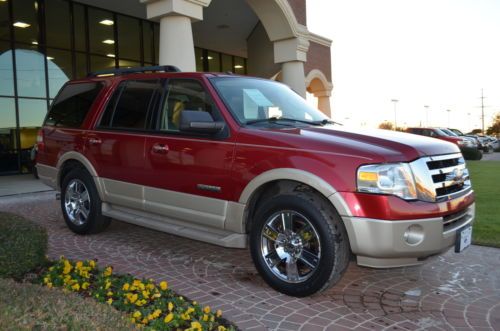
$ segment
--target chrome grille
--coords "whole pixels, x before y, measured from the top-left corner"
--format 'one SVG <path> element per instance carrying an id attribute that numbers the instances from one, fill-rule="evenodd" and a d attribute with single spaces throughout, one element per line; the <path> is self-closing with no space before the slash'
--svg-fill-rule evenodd
<path id="1" fill-rule="evenodd" d="M 461 154 L 452 154 L 450 155 L 437 156 L 429 157 L 426 161 L 426 163 L 431 176 L 432 177 L 433 187 L 435 191 L 435 201 L 441 201 L 446 200 L 465 191 L 470 189 L 471 186 L 468 169 L 466 167 L 465 160 Z"/>

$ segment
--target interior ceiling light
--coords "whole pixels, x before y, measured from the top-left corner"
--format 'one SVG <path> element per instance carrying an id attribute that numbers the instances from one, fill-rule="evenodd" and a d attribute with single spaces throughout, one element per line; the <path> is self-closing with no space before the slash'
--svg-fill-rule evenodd
<path id="1" fill-rule="evenodd" d="M 30 24 L 23 22 L 20 21 L 18 22 L 13 23 L 13 26 L 20 28 L 27 28 L 31 26 Z"/>
<path id="2" fill-rule="evenodd" d="M 110 39 L 105 39 L 107 40 L 103 40 L 102 43 L 106 44 L 110 44 L 110 45 L 115 43 L 115 41 Z"/>
<path id="3" fill-rule="evenodd" d="M 54 57 L 49 56 L 45 57 L 48 59 L 46 60 L 54 60 Z"/>
<path id="4" fill-rule="evenodd" d="M 115 58 L 115 54 L 107 54 L 106 56 L 111 58 Z"/>
<path id="5" fill-rule="evenodd" d="M 244 68 L 243 65 L 235 65 L 234 68 L 236 69 L 240 69 Z"/>
<path id="6" fill-rule="evenodd" d="M 212 60 L 214 58 L 212 56 L 208 56 L 207 58 L 208 60 Z"/>
<path id="7" fill-rule="evenodd" d="M 110 26 L 114 24 L 114 21 L 109 19 L 105 19 L 103 20 L 98 23 L 105 25 Z"/>
<path id="8" fill-rule="evenodd" d="M 32 41 L 31 44 L 36 45 L 38 45 L 38 42 L 36 41 Z"/>

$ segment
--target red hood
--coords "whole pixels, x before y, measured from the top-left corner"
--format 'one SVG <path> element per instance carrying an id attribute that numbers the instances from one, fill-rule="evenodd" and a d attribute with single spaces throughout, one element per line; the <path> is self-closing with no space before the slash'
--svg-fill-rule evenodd
<path id="1" fill-rule="evenodd" d="M 253 143 L 262 143 L 269 144 L 302 150 L 328 152 L 358 157 L 364 159 L 363 163 L 372 162 L 398 162 L 411 161 L 424 156 L 456 153 L 460 152 L 459 148 L 454 144 L 442 140 L 406 133 L 373 129 L 360 129 L 356 130 L 330 125 L 322 127 L 288 128 L 243 129 L 245 133 L 253 137 Z M 255 130 L 259 130 L 258 136 L 251 133 Z M 265 140 L 260 142 L 260 138 Z"/>

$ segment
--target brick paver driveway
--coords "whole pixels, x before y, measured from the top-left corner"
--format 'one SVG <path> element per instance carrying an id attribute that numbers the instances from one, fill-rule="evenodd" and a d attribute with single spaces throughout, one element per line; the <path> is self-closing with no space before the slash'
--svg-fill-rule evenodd
<path id="1" fill-rule="evenodd" d="M 20 213 L 46 226 L 48 230 L 50 244 L 49 253 L 51 258 L 57 258 L 61 255 L 74 259 L 98 258 L 101 265 L 110 264 L 119 272 L 168 281 L 173 289 L 190 298 L 224 311 L 225 316 L 236 323 L 242 329 L 327 330 L 424 330 L 500 330 L 500 249 L 473 246 L 460 255 L 450 252 L 443 256 L 434 258 L 422 266 L 387 270 L 376 270 L 358 267 L 352 262 L 342 281 L 333 288 L 319 295 L 300 299 L 285 296 L 270 289 L 256 273 L 247 250 L 228 249 L 194 241 L 116 221 L 103 233 L 91 236 L 76 236 L 67 229 L 60 212 L 59 203 L 52 192 L 4 198 L 0 199 L 0 209 Z"/>

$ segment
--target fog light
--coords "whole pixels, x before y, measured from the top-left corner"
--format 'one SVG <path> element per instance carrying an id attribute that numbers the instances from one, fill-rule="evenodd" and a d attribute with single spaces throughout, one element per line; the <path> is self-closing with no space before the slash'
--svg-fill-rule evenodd
<path id="1" fill-rule="evenodd" d="M 416 245 L 420 244 L 423 240 L 425 236 L 424 233 L 422 226 L 416 224 L 412 224 L 414 225 L 409 226 L 405 232 L 404 235 L 404 240 L 410 245 Z"/>

